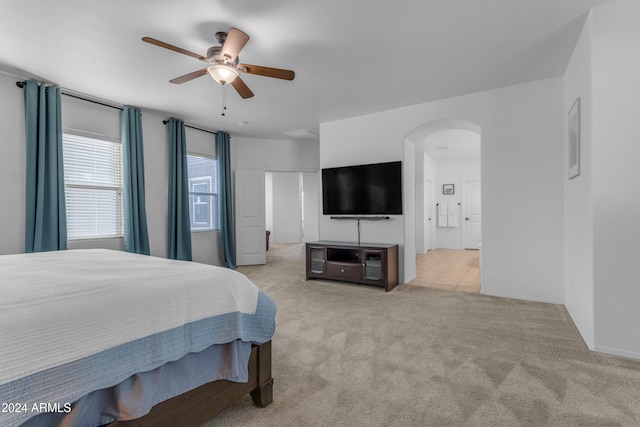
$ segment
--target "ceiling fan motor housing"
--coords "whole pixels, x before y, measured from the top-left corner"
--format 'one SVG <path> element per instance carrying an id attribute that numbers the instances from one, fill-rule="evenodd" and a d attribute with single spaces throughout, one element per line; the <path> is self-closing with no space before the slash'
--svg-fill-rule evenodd
<path id="1" fill-rule="evenodd" d="M 222 46 L 211 46 L 207 51 L 207 62 L 212 63 L 210 64 L 225 63 L 231 65 L 235 67 L 239 62 L 239 56 L 236 56 L 234 61 L 229 62 L 228 58 L 224 58 L 221 53 Z"/>

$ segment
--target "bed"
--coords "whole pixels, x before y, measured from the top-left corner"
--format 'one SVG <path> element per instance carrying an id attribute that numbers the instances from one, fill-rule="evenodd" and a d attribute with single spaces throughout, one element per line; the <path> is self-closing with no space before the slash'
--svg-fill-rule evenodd
<path id="1" fill-rule="evenodd" d="M 101 249 L 89 249 L 0 256 L 0 425 L 8 427 L 26 426 L 126 426 L 199 425 L 233 402 L 249 393 L 257 406 L 266 406 L 272 401 L 271 340 L 274 333 L 276 308 L 273 301 L 242 274 L 225 268 Z"/>

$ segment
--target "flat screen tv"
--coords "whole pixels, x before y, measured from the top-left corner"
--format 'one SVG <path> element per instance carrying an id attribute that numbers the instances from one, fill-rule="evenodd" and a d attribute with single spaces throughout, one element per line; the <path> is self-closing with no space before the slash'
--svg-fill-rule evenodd
<path id="1" fill-rule="evenodd" d="M 402 214 L 402 178 L 401 161 L 394 162 L 360 165 L 322 169 L 323 215 L 379 215 Z"/>

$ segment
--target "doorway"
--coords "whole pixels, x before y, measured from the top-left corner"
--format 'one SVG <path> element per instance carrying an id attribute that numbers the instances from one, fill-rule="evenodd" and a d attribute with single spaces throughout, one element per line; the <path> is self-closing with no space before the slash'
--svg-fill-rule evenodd
<path id="1" fill-rule="evenodd" d="M 265 173 L 265 218 L 266 230 L 270 232 L 270 242 L 277 244 L 282 243 L 298 243 L 306 241 L 318 240 L 319 232 L 318 202 L 319 192 L 318 172 L 288 171 L 271 171 Z"/>
<path id="2" fill-rule="evenodd" d="M 476 253 L 472 257 L 479 257 L 479 250 L 481 243 L 481 139 L 480 128 L 472 123 L 456 120 L 441 120 L 428 123 L 416 129 L 406 137 L 406 141 L 411 143 L 415 160 L 415 190 L 416 194 L 415 215 L 415 253 L 416 259 L 433 251 L 444 250 L 458 251 L 462 254 L 467 249 L 473 249 Z M 422 268 L 415 268 L 415 279 L 420 279 Z M 434 221 L 439 213 L 441 221 Z"/>
<path id="3" fill-rule="evenodd" d="M 439 289 L 472 293 L 479 293 L 481 287 L 480 272 L 479 251 L 475 250 L 466 250 L 436 249 L 425 254 L 418 254 L 416 257 L 416 278 L 409 283 L 411 286 L 426 287 Z"/>

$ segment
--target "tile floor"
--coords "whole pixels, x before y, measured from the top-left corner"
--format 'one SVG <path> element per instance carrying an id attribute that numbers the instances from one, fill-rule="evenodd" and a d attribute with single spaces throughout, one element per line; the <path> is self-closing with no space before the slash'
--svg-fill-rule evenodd
<path id="1" fill-rule="evenodd" d="M 424 254 L 418 254 L 416 258 L 416 278 L 409 283 L 409 285 L 443 289 L 475 293 L 479 293 L 481 288 L 479 255 L 479 251 L 475 250 L 465 250 L 437 249 Z"/>

